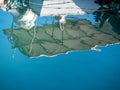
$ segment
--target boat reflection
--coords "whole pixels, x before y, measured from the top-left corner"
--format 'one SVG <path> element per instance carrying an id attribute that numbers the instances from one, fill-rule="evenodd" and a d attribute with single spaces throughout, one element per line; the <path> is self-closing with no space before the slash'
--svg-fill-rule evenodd
<path id="1" fill-rule="evenodd" d="M 82 50 L 88 50 L 97 45 L 104 46 L 107 44 L 110 44 L 117 43 L 120 41 L 120 37 L 119 33 L 118 33 L 113 30 L 113 25 L 115 24 L 112 24 L 106 21 L 102 27 L 100 28 L 96 25 L 91 24 L 91 22 L 83 18 L 84 19 L 79 19 L 76 15 L 74 16 L 70 16 L 66 18 L 66 25 L 65 23 L 63 32 L 60 28 L 59 23 L 58 21 L 57 23 L 58 17 L 51 17 L 51 20 L 54 21 L 50 24 L 44 24 L 41 26 L 37 26 L 29 30 L 26 30 L 22 28 L 18 28 L 10 30 L 4 30 L 4 34 L 7 35 L 10 41 L 11 43 L 12 41 L 13 48 L 17 48 L 24 54 L 29 57 L 37 57 L 43 55 L 51 56 L 54 55 L 62 53 L 65 53 L 69 51 Z M 114 19 L 115 16 L 115 20 L 118 15 L 114 15 L 113 17 L 112 15 L 111 23 Z M 116 24 L 116 26 L 118 25 L 120 24 Z M 47 17 L 43 17 L 45 18 Z M 45 20 L 47 19 L 43 19 Z"/>
<path id="2" fill-rule="evenodd" d="M 48 16 L 40 18 L 39 16 L 43 1 L 44 0 L 41 0 L 41 5 L 36 6 L 35 7 L 33 3 L 29 4 L 29 7 L 10 9 L 9 12 L 11 12 L 14 18 L 14 21 L 12 25 L 12 29 L 4 30 L 4 34 L 8 36 L 8 39 L 12 42 L 13 48 L 17 48 L 24 54 L 29 57 L 35 57 L 39 56 L 44 55 L 50 56 L 62 53 L 65 53 L 69 51 L 78 50 L 88 50 L 97 45 L 102 46 L 104 46 L 108 44 L 111 44 L 120 42 L 120 17 L 119 13 L 113 12 L 115 11 L 110 9 L 112 8 L 106 8 L 102 6 L 97 10 L 93 13 L 94 18 L 95 20 L 90 21 L 83 17 L 84 18 L 78 18 L 83 16 L 81 15 L 69 15 L 65 17 L 64 15 L 60 16 Z M 14 22 L 18 24 L 21 27 L 14 28 Z M 91 17 L 90 16 L 91 14 L 86 14 L 90 19 Z M 49 23 L 45 23 L 41 25 L 42 24 L 39 24 L 45 22 L 51 22 Z M 50 17 L 50 20 L 45 18 Z M 90 22 L 94 21 L 95 21 L 94 24 Z M 76 1 L 77 4 L 77 0 L 72 0 Z"/>
<path id="3" fill-rule="evenodd" d="M 40 14 L 43 3 L 44 0 L 33 0 L 35 1 L 31 0 L 24 0 L 26 1 L 22 0 L 17 0 L 17 2 L 14 0 L 10 0 L 9 2 L 5 0 L 6 1 L 5 3 L 5 7 L 2 9 L 4 10 L 11 13 L 13 17 L 13 25 L 14 23 L 16 24 L 23 28 L 28 30 L 35 26 L 35 22 L 38 16 L 40 16 Z"/>
<path id="4" fill-rule="evenodd" d="M 79 1 L 75 0 L 69 0 L 63 1 L 65 0 L 60 1 L 56 0 L 52 1 L 53 0 L 17 0 L 17 3 L 16 0 L 10 0 L 9 2 L 5 0 L 5 5 L 4 9 L 8 12 L 10 12 L 13 16 L 13 23 L 15 23 L 19 25 L 21 27 L 28 30 L 32 28 L 34 25 L 35 27 L 35 23 L 38 16 L 61 16 L 62 21 L 63 21 L 62 23 L 66 21 L 64 20 L 63 20 L 66 15 L 71 14 L 85 14 L 92 11 L 93 12 L 91 9 L 97 10 L 96 9 L 100 6 L 96 4 L 95 5 L 94 0 L 88 1 L 89 0 L 84 1 L 80 0 Z M 91 4 L 92 6 L 88 5 Z M 80 2 L 82 1 L 82 3 Z M 91 10 L 88 10 L 89 9 Z"/>

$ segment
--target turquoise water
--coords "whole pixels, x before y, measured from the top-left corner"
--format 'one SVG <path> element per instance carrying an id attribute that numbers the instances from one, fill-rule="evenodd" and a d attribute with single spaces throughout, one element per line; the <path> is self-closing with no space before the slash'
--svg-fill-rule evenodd
<path id="1" fill-rule="evenodd" d="M 73 52 L 66 55 L 64 54 L 59 55 L 55 57 L 45 57 L 35 58 L 31 59 L 25 56 L 16 49 L 17 50 L 15 50 L 11 48 L 11 44 L 3 33 L 3 29 L 8 28 L 10 28 L 12 20 L 11 14 L 0 11 L 0 42 L 1 40 L 0 47 L 0 90 L 120 90 L 120 44 L 118 44 L 106 47 L 101 48 L 102 50 L 101 52 L 93 51 L 87 50 L 89 51 Z"/>

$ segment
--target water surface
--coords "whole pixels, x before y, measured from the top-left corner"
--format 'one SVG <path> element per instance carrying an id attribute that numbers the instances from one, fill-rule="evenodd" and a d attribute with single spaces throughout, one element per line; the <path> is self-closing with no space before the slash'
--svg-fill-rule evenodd
<path id="1" fill-rule="evenodd" d="M 0 90 L 62 90 L 60 89 L 65 90 L 67 89 L 72 90 L 102 90 L 119 90 L 120 88 L 120 62 L 119 58 L 120 54 L 120 45 L 118 44 L 113 45 L 106 47 L 100 47 L 102 51 L 100 52 L 95 51 L 91 50 L 84 50 L 80 51 L 72 52 L 68 54 L 60 54 L 54 57 L 49 57 L 29 58 L 26 54 L 22 52 L 23 53 L 20 52 L 19 47 L 14 49 L 14 45 L 16 45 L 16 42 L 11 41 L 11 39 L 7 37 L 4 33 L 5 30 L 11 30 L 12 16 L 8 13 L 6 13 L 0 10 L 0 42 L 1 40 L 0 48 L 1 52 L 0 53 Z M 109 37 L 103 38 L 103 41 L 110 37 L 109 35 L 112 35 L 114 40 L 109 39 L 110 45 L 115 39 L 115 42 L 119 42 L 119 33 L 113 30 L 113 29 L 109 30 L 101 29 L 102 30 L 97 32 L 104 32 L 106 36 L 108 34 Z M 18 25 L 15 32 L 19 32 L 22 33 L 23 29 L 18 29 Z M 59 43 L 62 43 L 61 35 L 60 33 Z M 19 45 L 22 43 L 26 43 L 23 39 Z M 48 22 L 50 28 L 51 26 L 51 21 Z M 88 23 L 88 21 L 84 20 L 82 21 L 84 21 Z M 94 27 L 90 25 L 92 24 L 87 24 L 91 26 L 92 28 Z M 88 18 L 93 20 L 91 15 L 91 18 Z M 61 33 L 60 29 L 59 32 Z M 49 21 L 49 16 L 48 19 Z M 102 27 L 105 28 L 107 27 Z"/>

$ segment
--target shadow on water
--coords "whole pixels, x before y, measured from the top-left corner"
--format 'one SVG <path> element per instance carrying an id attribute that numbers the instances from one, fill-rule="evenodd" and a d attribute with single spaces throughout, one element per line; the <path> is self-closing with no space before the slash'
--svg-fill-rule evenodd
<path id="1" fill-rule="evenodd" d="M 95 17 L 95 21 L 98 22 L 99 22 L 99 28 L 102 28 L 106 22 L 110 23 L 112 27 L 112 30 L 117 33 L 120 34 L 120 26 L 119 28 L 120 24 L 120 15 L 117 13 L 111 10 L 108 10 L 108 8 L 101 7 L 97 10 L 99 11 L 94 12 Z M 104 12 L 103 13 L 103 11 L 104 11 Z"/>
<path id="2" fill-rule="evenodd" d="M 30 3 L 29 6 L 37 15 L 40 15 L 41 9 L 43 5 L 43 1 L 45 0 L 36 0 L 32 1 L 34 0 L 29 0 Z"/>
<path id="3" fill-rule="evenodd" d="M 60 17 L 58 16 L 49 16 L 49 20 L 48 17 L 44 17 L 38 18 L 38 16 L 40 13 L 41 7 L 36 6 L 35 7 L 33 3 L 31 4 L 30 2 L 29 7 L 28 7 L 23 8 L 25 9 L 25 13 L 22 14 L 22 18 L 18 18 L 18 16 L 14 16 L 17 14 L 15 12 L 14 14 L 11 10 L 8 12 L 11 12 L 16 20 L 18 25 L 22 26 L 20 27 L 15 28 L 13 23 L 12 29 L 10 29 L 4 30 L 4 34 L 8 36 L 8 38 L 13 45 L 12 47 L 14 48 L 18 48 L 21 52 L 29 57 L 35 57 L 39 56 L 44 55 L 50 56 L 62 53 L 65 53 L 69 51 L 78 50 L 87 50 L 92 48 L 93 49 L 92 47 L 94 47 L 97 45 L 101 46 L 105 46 L 107 44 L 111 44 L 120 42 L 120 27 L 119 29 L 120 21 L 120 16 L 119 14 L 114 12 L 111 10 L 106 10 L 106 8 L 101 7 L 96 11 L 93 14 L 95 20 L 94 24 L 90 23 L 93 21 L 90 21 L 85 18 L 80 18 L 84 15 L 71 15 L 66 17 L 66 23 L 61 26 L 61 25 L 59 22 Z M 26 13 L 27 11 L 29 16 L 29 10 L 31 10 L 33 11 L 30 11 L 30 15 L 32 13 L 33 18 L 28 19 L 24 18 L 27 16 Z M 42 25 L 38 26 L 36 25 L 40 23 L 44 23 Z M 41 0 L 41 6 L 43 2 L 43 1 L 44 0 Z M 39 0 L 35 0 L 37 4 L 37 2 Z M 20 8 L 17 12 L 19 12 Z M 31 28 L 31 24 L 33 25 Z M 35 16 L 36 14 L 37 16 L 37 17 Z M 29 1 L 32 2 L 31 0 Z M 45 23 L 48 22 L 50 23 Z M 36 20 L 37 18 L 37 22 Z M 32 23 L 31 21 L 32 19 Z"/>
<path id="4" fill-rule="evenodd" d="M 93 2 L 96 0 L 80 0 L 82 1 L 78 0 L 72 0 L 78 7 L 84 11 L 86 11 L 88 13 L 92 13 L 93 11 L 98 9 L 99 5 L 98 5 L 95 3 Z"/>

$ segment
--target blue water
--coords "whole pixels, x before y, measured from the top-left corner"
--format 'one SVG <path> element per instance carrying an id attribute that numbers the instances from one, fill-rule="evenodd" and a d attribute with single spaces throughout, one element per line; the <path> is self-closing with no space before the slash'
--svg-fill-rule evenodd
<path id="1" fill-rule="evenodd" d="M 12 57 L 15 50 L 11 48 L 11 44 L 3 33 L 3 29 L 6 28 L 10 28 L 12 20 L 12 19 L 11 15 L 0 10 L 0 90 L 120 90 L 120 44 L 110 46 L 102 48 L 101 47 L 102 51 L 101 52 L 93 51 L 88 50 L 90 51 L 73 52 L 66 55 L 65 54 L 59 55 L 55 57 L 45 57 L 35 58 L 31 59 L 26 56 L 25 56 L 17 50 L 15 52 L 14 58 Z"/>

